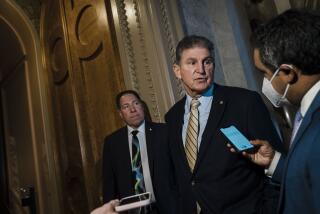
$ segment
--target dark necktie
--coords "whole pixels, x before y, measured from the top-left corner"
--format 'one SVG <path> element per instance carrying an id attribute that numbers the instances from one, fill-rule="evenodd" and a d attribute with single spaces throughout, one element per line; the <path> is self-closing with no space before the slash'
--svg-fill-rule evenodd
<path id="1" fill-rule="evenodd" d="M 145 193 L 145 188 L 144 181 L 142 165 L 141 158 L 140 148 L 139 141 L 137 137 L 138 130 L 135 130 L 131 132 L 132 134 L 132 170 L 134 178 L 134 186 L 135 194 Z"/>

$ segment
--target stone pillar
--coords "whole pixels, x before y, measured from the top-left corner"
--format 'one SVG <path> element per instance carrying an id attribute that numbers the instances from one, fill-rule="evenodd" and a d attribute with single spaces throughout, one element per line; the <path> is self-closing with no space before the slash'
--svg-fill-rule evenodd
<path id="1" fill-rule="evenodd" d="M 148 106 L 152 117 L 153 121 L 163 121 L 163 116 L 172 105 L 183 96 L 184 92 L 180 82 L 176 79 L 172 70 L 172 65 L 174 61 L 176 44 L 183 36 L 177 5 L 175 0 L 154 0 L 150 1 L 144 0 L 111 0 L 112 12 L 124 76 L 126 87 L 138 91 Z"/>
<path id="2" fill-rule="evenodd" d="M 225 84 L 225 79 L 221 62 L 225 58 L 221 59 L 219 41 L 220 36 L 215 35 L 214 24 L 209 17 L 213 16 L 213 12 L 209 10 L 210 1 L 204 0 L 197 1 L 193 0 L 179 0 L 179 4 L 180 8 L 182 23 L 184 30 L 187 35 L 191 35 L 194 34 L 204 36 L 214 42 L 215 46 L 215 58 L 216 58 L 215 62 L 216 66 L 215 71 L 215 82 L 222 84 Z"/>
<path id="3" fill-rule="evenodd" d="M 248 88 L 255 88 L 255 82 L 252 77 L 251 72 L 253 68 L 250 60 L 249 49 L 245 40 L 246 35 L 243 29 L 247 30 L 249 27 L 242 19 L 246 19 L 242 13 L 240 13 L 235 1 L 207 0 L 201 0 L 197 1 L 191 0 L 180 0 L 181 9 L 184 29 L 187 34 L 197 34 L 205 36 L 212 40 L 214 42 L 216 49 L 216 61 L 217 67 L 215 73 L 215 82 L 223 84 Z"/>

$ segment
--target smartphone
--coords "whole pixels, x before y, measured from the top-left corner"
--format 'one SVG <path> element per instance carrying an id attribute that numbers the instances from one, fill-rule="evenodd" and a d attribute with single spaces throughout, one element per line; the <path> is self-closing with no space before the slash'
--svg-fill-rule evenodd
<path id="1" fill-rule="evenodd" d="M 230 127 L 226 128 L 221 128 L 220 131 L 227 137 L 231 144 L 237 152 L 242 152 L 244 151 L 249 152 L 253 150 L 255 148 L 249 141 L 235 126 L 231 125 Z"/>
<path id="2" fill-rule="evenodd" d="M 126 211 L 132 209 L 138 208 L 149 205 L 151 202 L 151 196 L 150 192 L 145 192 L 147 193 L 138 194 L 123 198 L 119 201 L 119 205 L 115 207 L 115 211 L 118 212 Z"/>

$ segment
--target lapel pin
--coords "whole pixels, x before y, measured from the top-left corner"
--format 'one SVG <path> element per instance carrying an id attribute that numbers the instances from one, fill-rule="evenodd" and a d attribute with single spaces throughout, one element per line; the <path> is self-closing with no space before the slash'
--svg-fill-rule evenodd
<path id="1" fill-rule="evenodd" d="M 223 101 L 221 101 L 218 103 L 222 105 L 223 103 Z"/>
<path id="2" fill-rule="evenodd" d="M 149 128 L 150 131 L 152 131 L 152 128 Z"/>

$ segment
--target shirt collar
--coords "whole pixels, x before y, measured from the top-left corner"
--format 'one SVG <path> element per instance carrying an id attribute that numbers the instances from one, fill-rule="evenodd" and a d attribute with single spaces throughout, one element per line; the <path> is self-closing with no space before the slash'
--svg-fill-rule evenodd
<path id="1" fill-rule="evenodd" d="M 200 101 L 200 106 L 198 107 L 202 108 L 206 108 L 204 107 L 207 106 L 207 104 L 209 104 L 212 99 L 214 87 L 214 84 L 212 84 L 199 98 L 198 96 L 199 103 Z M 187 93 L 186 101 L 186 105 L 184 106 L 188 107 L 188 111 L 190 111 L 190 110 L 189 106 L 190 108 L 191 101 L 193 98 L 189 95 Z"/>
<path id="2" fill-rule="evenodd" d="M 317 83 L 312 86 L 304 96 L 301 102 L 300 109 L 302 116 L 304 117 L 314 99 L 320 90 L 320 79 Z"/>
<path id="3" fill-rule="evenodd" d="M 207 90 L 208 91 L 205 91 L 202 95 L 202 97 L 211 97 L 213 95 L 214 85 L 213 83 Z"/>
<path id="4" fill-rule="evenodd" d="M 135 129 L 131 127 L 128 125 L 127 126 L 129 135 L 130 135 L 132 131 L 137 130 L 142 133 L 145 133 L 145 121 L 141 122 L 143 123 L 137 128 L 139 129 Z"/>

